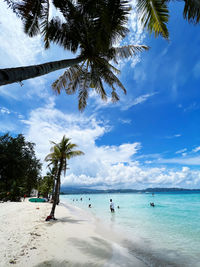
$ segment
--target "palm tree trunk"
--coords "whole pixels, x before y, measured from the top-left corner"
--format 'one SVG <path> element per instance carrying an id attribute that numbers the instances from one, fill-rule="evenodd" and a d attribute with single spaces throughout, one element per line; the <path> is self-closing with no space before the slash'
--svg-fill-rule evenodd
<path id="1" fill-rule="evenodd" d="M 55 219 L 54 213 L 55 215 L 55 210 L 58 198 L 59 190 L 60 178 L 62 170 L 63 162 L 63 160 L 61 159 L 59 168 L 56 181 L 55 194 L 53 201 L 52 209 L 51 210 L 50 215 L 52 219 Z"/>
<path id="2" fill-rule="evenodd" d="M 38 65 L 34 65 L 30 66 L 13 68 L 0 69 L 0 86 L 17 82 L 21 82 L 24 80 L 41 76 L 57 70 L 69 67 L 77 64 L 83 61 L 85 59 L 82 57 L 76 57 L 78 58 L 62 60 L 58 61 L 50 62 Z"/>
<path id="3" fill-rule="evenodd" d="M 59 185 L 57 199 L 57 206 L 59 204 L 60 200 L 60 185 L 61 181 L 59 181 Z"/>
<path id="4" fill-rule="evenodd" d="M 56 183 L 57 177 L 54 178 L 54 183 L 52 193 L 52 199 L 53 201 L 55 197 L 55 193 Z"/>

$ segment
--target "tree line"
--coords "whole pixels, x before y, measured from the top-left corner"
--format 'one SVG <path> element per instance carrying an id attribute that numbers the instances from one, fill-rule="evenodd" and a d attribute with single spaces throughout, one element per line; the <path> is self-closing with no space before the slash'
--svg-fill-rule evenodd
<path id="1" fill-rule="evenodd" d="M 18 134 L 15 138 L 7 133 L 0 137 L 0 199 L 6 200 L 17 201 L 24 195 L 30 195 L 32 189 L 35 188 L 37 189 L 39 180 L 41 180 L 41 169 L 42 165 L 35 155 L 34 147 L 34 143 L 28 142 L 22 134 Z"/>
<path id="2" fill-rule="evenodd" d="M 34 149 L 35 144 L 25 140 L 25 138 L 22 134 L 18 134 L 15 138 L 7 133 L 0 137 L 0 200 L 20 201 L 21 198 L 25 195 L 30 197 L 32 189 L 37 189 L 37 197 L 41 196 L 48 199 L 51 199 L 53 203 L 50 218 L 54 219 L 55 208 L 58 203 L 59 205 L 59 200 L 61 181 L 61 175 L 66 173 L 69 158 L 85 154 L 81 151 L 76 149 L 77 145 L 70 142 L 70 138 L 63 137 L 60 143 L 50 142 L 54 145 L 51 149 L 51 153 L 47 155 L 45 159 L 48 163 L 48 170 L 46 175 L 42 177 L 41 174 L 42 165 L 37 157 L 36 157 Z"/>

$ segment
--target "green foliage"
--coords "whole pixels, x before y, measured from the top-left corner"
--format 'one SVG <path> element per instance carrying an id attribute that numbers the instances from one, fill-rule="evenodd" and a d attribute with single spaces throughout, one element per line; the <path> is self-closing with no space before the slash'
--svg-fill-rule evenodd
<path id="1" fill-rule="evenodd" d="M 38 159 L 36 158 L 34 150 L 34 144 L 26 141 L 24 136 L 20 134 L 16 137 L 13 137 L 8 134 L 6 134 L 0 137 L 0 199 L 3 199 L 15 201 L 25 194 L 29 195 L 32 189 L 37 186 L 37 182 L 40 175 L 41 165 Z"/>
<path id="2" fill-rule="evenodd" d="M 39 193 L 43 196 L 43 197 L 48 198 L 50 194 L 52 194 L 54 183 L 55 175 L 49 172 L 48 172 L 46 176 L 43 177 L 40 181 L 38 188 Z"/>
<path id="3" fill-rule="evenodd" d="M 53 203 L 51 213 L 50 215 L 53 219 L 56 205 L 57 204 L 59 203 L 60 185 L 61 180 L 61 176 L 62 172 L 65 175 L 67 168 L 67 160 L 80 155 L 84 155 L 84 153 L 83 152 L 78 150 L 73 150 L 78 147 L 77 146 L 76 144 L 71 144 L 70 139 L 63 136 L 63 137 L 60 143 L 50 142 L 54 145 L 51 149 L 51 153 L 46 156 L 45 160 L 49 162 L 49 165 L 52 165 L 54 168 L 54 175 L 55 173 L 54 180 L 55 187 L 54 192 Z"/>
<path id="4" fill-rule="evenodd" d="M 167 6 L 163 0 L 139 0 L 137 6 L 137 7 L 141 14 L 141 20 L 145 28 L 146 26 L 147 28 L 150 33 L 154 32 L 156 36 L 161 35 L 165 38 L 168 39 L 169 35 L 168 30 L 166 24 L 168 23 L 169 15 L 169 11 L 167 7 Z"/>
<path id="5" fill-rule="evenodd" d="M 147 29 L 150 33 L 154 33 L 156 37 L 160 35 L 167 39 L 169 38 L 169 34 L 168 30 L 167 25 L 169 18 L 169 8 L 168 6 L 169 2 L 181 1 L 185 3 L 183 13 L 183 17 L 190 22 L 194 23 L 196 24 L 200 22 L 200 0 L 137 0 L 137 9 L 140 15 L 144 28 L 148 28 Z"/>
<path id="6" fill-rule="evenodd" d="M 184 14 L 184 18 L 188 20 L 188 21 L 196 24 L 200 22 L 200 1 L 198 0 L 185 0 L 185 4 L 183 14 Z"/>

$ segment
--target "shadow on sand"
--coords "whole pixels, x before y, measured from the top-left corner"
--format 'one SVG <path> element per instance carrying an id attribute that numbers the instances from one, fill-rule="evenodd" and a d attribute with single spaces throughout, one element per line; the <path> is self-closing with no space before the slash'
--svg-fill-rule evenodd
<path id="1" fill-rule="evenodd" d="M 69 242 L 76 247 L 85 254 L 89 255 L 90 256 L 94 259 L 94 258 L 99 259 L 108 259 L 111 257 L 112 247 L 108 242 L 103 239 L 95 237 L 91 237 L 89 241 L 81 240 L 83 239 L 73 238 L 69 238 Z"/>
<path id="2" fill-rule="evenodd" d="M 49 261 L 45 261 L 38 264 L 33 267 L 81 267 L 85 266 L 92 267 L 99 267 L 103 265 L 100 264 L 96 264 L 88 262 L 89 263 L 82 263 L 72 262 L 67 260 L 61 261 L 55 260 L 51 260 Z"/>
<path id="3" fill-rule="evenodd" d="M 66 223 L 79 224 L 81 222 L 85 221 L 83 220 L 78 220 L 72 219 L 69 217 L 62 217 L 64 218 L 60 218 L 55 220 L 50 220 L 48 224 L 46 225 L 51 225 L 57 223 L 61 223 L 59 222 L 63 223 L 65 223 L 68 222 Z"/>

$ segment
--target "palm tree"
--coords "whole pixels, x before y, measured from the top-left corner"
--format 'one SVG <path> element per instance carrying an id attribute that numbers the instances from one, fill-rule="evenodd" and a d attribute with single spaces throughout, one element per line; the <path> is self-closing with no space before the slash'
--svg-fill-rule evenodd
<path id="1" fill-rule="evenodd" d="M 77 147 L 77 145 L 70 142 L 70 139 L 63 136 L 63 137 L 60 143 L 56 144 L 55 142 L 52 142 L 54 145 L 52 149 L 52 153 L 48 154 L 45 159 L 46 161 L 50 161 L 50 164 L 55 165 L 56 162 L 58 170 L 57 171 L 55 179 L 56 180 L 55 187 L 55 196 L 54 198 L 52 207 L 49 218 L 55 219 L 54 215 L 55 211 L 55 208 L 58 201 L 60 190 L 60 181 L 61 175 L 62 173 L 66 174 L 67 166 L 67 160 L 71 159 L 73 157 L 81 155 L 84 155 L 83 151 L 75 150 L 73 149 Z"/>
<path id="2" fill-rule="evenodd" d="M 64 48 L 75 53 L 80 52 L 76 58 L 46 63 L 38 65 L 24 67 L 0 69 L 0 85 L 3 85 L 18 82 L 43 75 L 59 69 L 71 67 L 60 79 L 53 84 L 53 88 L 58 94 L 63 87 L 68 94 L 74 93 L 78 88 L 79 92 L 79 109 L 83 110 L 86 105 L 89 89 L 94 88 L 104 101 L 107 96 L 104 87 L 106 83 L 111 89 L 111 96 L 113 101 L 120 100 L 116 92 L 116 86 L 122 89 L 126 94 L 126 90 L 113 71 L 118 74 L 120 71 L 115 68 L 110 62 L 117 64 L 118 59 L 133 56 L 142 51 L 149 48 L 144 45 L 130 45 L 123 47 L 114 47 L 115 43 L 120 41 L 127 35 L 128 31 L 127 24 L 130 7 L 127 0 L 82 0 L 53 0 L 54 6 L 63 14 L 64 22 L 58 17 L 54 17 L 49 21 L 49 0 L 22 0 L 20 3 L 11 5 L 12 10 L 22 19 L 24 26 L 24 31 L 31 37 L 41 33 L 44 39 L 45 48 L 49 48 L 51 42 L 58 44 Z M 4 0 L 10 4 L 11 0 Z"/>
<path id="3" fill-rule="evenodd" d="M 137 0 L 137 9 L 138 11 L 141 15 L 141 20 L 145 28 L 147 28 L 150 33 L 154 32 L 155 36 L 161 35 L 162 36 L 167 39 L 169 38 L 169 31 L 168 33 L 167 25 L 169 17 L 169 12 L 168 3 L 173 1 L 169 0 Z M 184 18 L 190 22 L 194 23 L 196 24 L 200 22 L 200 1 L 198 0 L 176 0 L 178 1 L 182 1 L 185 3 L 183 13 Z"/>

